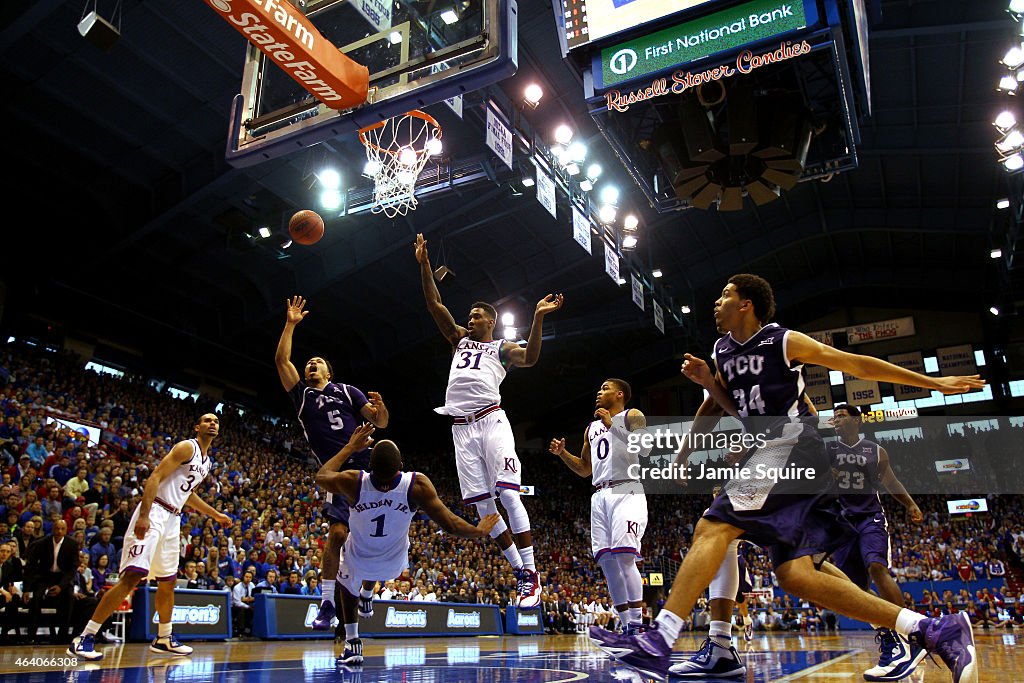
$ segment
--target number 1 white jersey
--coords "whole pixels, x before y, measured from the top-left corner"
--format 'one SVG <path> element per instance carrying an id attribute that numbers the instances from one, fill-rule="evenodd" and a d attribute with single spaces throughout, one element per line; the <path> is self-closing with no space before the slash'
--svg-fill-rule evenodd
<path id="1" fill-rule="evenodd" d="M 196 439 L 188 439 L 193 449 L 193 456 L 172 471 L 160 484 L 157 490 L 156 497 L 168 505 L 179 510 L 183 507 L 194 489 L 199 486 L 209 473 L 212 466 L 212 460 L 203 454 Z"/>
<path id="2" fill-rule="evenodd" d="M 400 474 L 398 483 L 388 491 L 381 491 L 372 484 L 370 472 L 360 472 L 361 477 L 358 500 L 350 506 L 349 528 L 350 532 L 344 547 L 344 562 L 352 573 L 360 579 L 391 579 L 396 577 L 408 566 L 409 542 L 409 528 L 416 511 L 409 503 L 409 495 L 416 473 L 406 472 Z"/>
<path id="3" fill-rule="evenodd" d="M 630 465 L 640 463 L 637 454 L 628 453 L 627 440 L 628 433 L 626 418 L 629 408 L 612 417 L 612 426 L 609 430 L 600 419 L 593 421 L 588 428 L 587 436 L 590 446 L 590 454 L 592 469 L 593 485 L 597 486 L 612 481 L 621 481 L 631 479 L 628 470 Z"/>
<path id="4" fill-rule="evenodd" d="M 501 348 L 504 343 L 502 339 L 485 342 L 474 341 L 467 336 L 458 340 L 452 360 L 444 407 L 436 409 L 438 413 L 455 416 L 466 416 L 500 403 L 499 387 L 507 372 L 501 360 Z"/>

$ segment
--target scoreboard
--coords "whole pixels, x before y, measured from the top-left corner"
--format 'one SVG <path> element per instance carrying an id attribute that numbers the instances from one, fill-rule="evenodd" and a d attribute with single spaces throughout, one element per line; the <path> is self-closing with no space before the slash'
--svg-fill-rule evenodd
<path id="1" fill-rule="evenodd" d="M 565 40 L 568 48 L 573 49 L 594 41 L 618 34 L 667 16 L 703 5 L 712 4 L 714 0 L 562 0 L 564 14 Z"/>

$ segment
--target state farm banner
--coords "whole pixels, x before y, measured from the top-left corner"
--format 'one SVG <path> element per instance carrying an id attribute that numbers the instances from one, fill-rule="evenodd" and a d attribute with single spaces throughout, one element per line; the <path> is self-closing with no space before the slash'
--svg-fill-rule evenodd
<path id="1" fill-rule="evenodd" d="M 811 402 L 818 411 L 829 410 L 833 408 L 834 403 L 832 395 L 829 369 L 822 366 L 805 366 L 804 370 L 805 380 L 805 392 Z"/>
<path id="2" fill-rule="evenodd" d="M 845 333 L 848 345 L 853 345 L 916 335 L 913 316 L 870 323 L 837 328 L 807 333 L 811 337 L 824 344 L 834 346 L 833 340 L 837 333 Z"/>
<path id="3" fill-rule="evenodd" d="M 844 373 L 844 378 L 847 396 L 846 402 L 851 405 L 857 406 L 870 405 L 876 403 L 881 403 L 882 400 L 878 382 L 859 379 Z"/>
<path id="4" fill-rule="evenodd" d="M 893 364 L 898 366 L 921 374 L 925 374 L 925 367 L 922 352 L 910 352 L 908 353 L 888 355 L 888 361 Z M 929 397 L 931 393 L 930 389 L 925 389 L 907 385 L 897 385 L 893 385 L 895 399 L 898 401 L 923 398 Z"/>
<path id="5" fill-rule="evenodd" d="M 977 367 L 973 347 L 969 344 L 936 349 L 936 354 L 941 376 L 948 376 L 971 375 L 977 374 Z"/>
<path id="6" fill-rule="evenodd" d="M 233 3 L 226 0 L 204 0 L 253 45 L 267 56 L 269 62 L 275 64 L 317 99 L 332 109 L 342 110 L 361 105 L 366 101 L 369 82 L 368 69 L 339 51 L 337 47 L 323 36 L 303 12 L 283 0 L 237 0 Z"/>

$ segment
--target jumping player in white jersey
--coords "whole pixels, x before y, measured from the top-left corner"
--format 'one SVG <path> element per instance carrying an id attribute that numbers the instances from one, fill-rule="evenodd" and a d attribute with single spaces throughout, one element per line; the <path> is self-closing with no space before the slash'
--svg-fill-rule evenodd
<path id="1" fill-rule="evenodd" d="M 495 497 L 500 500 L 508 515 L 508 526 L 500 520 L 491 533 L 518 576 L 518 607 L 527 608 L 539 605 L 541 589 L 535 562 L 532 535 L 528 514 L 520 499 L 521 472 L 511 427 L 500 405 L 499 386 L 509 366 L 531 367 L 539 360 L 544 316 L 562 307 L 563 296 L 550 294 L 538 302 L 525 350 L 515 343 L 493 338 L 497 311 L 489 304 L 477 301 L 471 308 L 466 328 L 457 324 L 442 302 L 434 280 L 423 234 L 417 234 L 415 254 L 420 268 L 422 286 L 428 309 L 446 340 L 451 344 L 453 355 L 444 407 L 435 410 L 452 417 L 456 462 L 463 502 L 475 505 L 481 518 L 498 512 Z"/>
<path id="2" fill-rule="evenodd" d="M 403 463 L 400 451 L 393 441 L 382 440 L 372 448 L 368 472 L 355 470 L 337 471 L 352 454 L 366 449 L 372 442 L 373 425 L 362 425 L 356 429 L 347 445 L 319 469 L 315 481 L 326 491 L 343 495 L 350 503 L 349 531 L 338 576 L 341 598 L 341 618 L 345 625 L 346 647 L 338 663 L 351 665 L 362 663 L 363 657 L 357 617 L 370 617 L 373 613 L 373 590 L 377 581 L 385 582 L 396 578 L 408 567 L 410 523 L 418 510 L 422 510 L 446 532 L 464 538 L 473 539 L 487 536 L 501 517 L 496 513 L 487 515 L 474 527 L 450 511 L 439 498 L 433 485 L 425 475 L 415 472 L 402 472 Z"/>
<path id="3" fill-rule="evenodd" d="M 213 468 L 208 453 L 212 441 L 219 433 L 219 417 L 209 412 L 201 416 L 194 428 L 196 433 L 194 438 L 177 443 L 154 470 L 145 483 L 142 499 L 133 512 L 124 540 L 119 582 L 104 594 L 82 634 L 73 640 L 67 650 L 67 654 L 90 661 L 103 659 L 103 653 L 95 650 L 94 637 L 103 623 L 145 578 L 155 578 L 159 583 L 155 598 L 156 610 L 159 614 L 158 636 L 149 647 L 152 652 L 167 655 L 190 655 L 194 649 L 178 642 L 172 633 L 172 617 L 180 551 L 179 541 L 181 510 L 186 506 L 211 517 L 226 529 L 232 524 L 231 518 L 211 507 L 195 491 Z"/>
<path id="4" fill-rule="evenodd" d="M 591 521 L 592 551 L 605 576 L 611 600 L 625 630 L 637 630 L 640 625 L 644 582 L 635 562 L 641 557 L 641 540 L 648 521 L 647 503 L 642 484 L 628 475 L 629 466 L 639 463 L 637 455 L 627 451 L 627 433 L 646 427 L 646 418 L 640 410 L 626 408 L 631 396 L 630 385 L 622 379 L 609 378 L 602 383 L 596 397 L 595 420 L 585 429 L 582 452 L 578 457 L 565 449 L 565 438 L 553 439 L 549 446 L 550 452 L 558 456 L 575 473 L 582 477 L 592 476 L 595 489 L 591 499 Z M 607 629 L 594 626 L 589 631 L 596 636 Z"/>
<path id="5" fill-rule="evenodd" d="M 282 385 L 292 401 L 310 449 L 321 464 L 338 452 L 348 441 L 352 433 L 364 419 L 382 429 L 388 425 L 389 413 L 379 393 L 369 392 L 365 395 L 356 386 L 334 381 L 332 366 L 322 357 L 314 356 L 306 362 L 303 381 L 290 359 L 294 329 L 309 313 L 305 308 L 306 300 L 299 295 L 287 301 L 286 320 L 275 355 L 275 362 Z M 328 492 L 321 512 L 330 525 L 323 555 L 323 577 L 321 606 L 313 624 L 314 630 L 329 630 L 335 615 L 335 581 L 341 549 L 348 532 L 348 506 L 344 499 L 335 500 Z M 349 468 L 362 469 L 368 465 L 369 452 L 354 453 L 345 465 Z"/>

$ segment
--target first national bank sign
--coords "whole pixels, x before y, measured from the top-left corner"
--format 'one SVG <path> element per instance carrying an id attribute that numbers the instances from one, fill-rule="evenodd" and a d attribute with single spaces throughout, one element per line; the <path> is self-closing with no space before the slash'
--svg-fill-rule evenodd
<path id="1" fill-rule="evenodd" d="M 737 49 L 750 44 L 764 41 L 807 27 L 808 16 L 802 0 L 754 0 L 641 37 L 604 48 L 596 58 L 600 60 L 600 68 L 595 64 L 595 74 L 599 74 L 596 88 L 605 89 L 682 65 L 687 65 L 712 55 Z"/>

